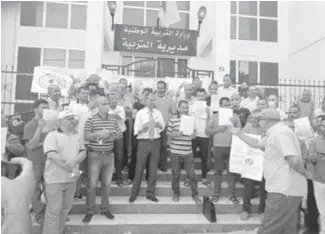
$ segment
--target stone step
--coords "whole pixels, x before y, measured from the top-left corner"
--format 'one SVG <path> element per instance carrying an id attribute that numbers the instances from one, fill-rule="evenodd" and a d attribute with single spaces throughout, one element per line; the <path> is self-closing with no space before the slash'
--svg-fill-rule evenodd
<path id="1" fill-rule="evenodd" d="M 197 214 L 202 212 L 202 205 L 196 205 L 190 196 L 180 197 L 180 201 L 176 203 L 172 201 L 172 197 L 166 196 L 158 196 L 159 202 L 157 203 L 148 200 L 144 197 L 138 197 L 136 201 L 131 205 L 128 200 L 130 198 L 125 196 L 117 197 L 113 196 L 109 198 L 110 204 L 110 211 L 114 214 L 163 214 L 167 213 L 174 214 L 181 214 L 185 213 L 190 214 Z M 221 197 L 217 204 L 215 202 L 216 212 L 219 214 L 237 214 L 241 213 L 242 209 L 242 199 L 238 198 L 241 204 L 235 205 L 230 201 L 228 197 Z M 70 212 L 72 214 L 84 214 L 86 210 L 86 200 L 85 196 L 82 200 L 76 200 Z M 258 209 L 259 199 L 255 198 L 251 200 L 252 206 L 252 213 L 258 213 Z M 96 197 L 95 213 L 99 214 L 100 212 L 101 197 Z"/>
<path id="2" fill-rule="evenodd" d="M 66 223 L 67 227 L 67 233 L 82 234 L 164 234 L 169 233 L 174 234 L 195 233 L 226 232 L 240 230 L 253 230 L 260 225 L 260 221 L 259 216 L 253 215 L 248 221 L 241 221 L 238 215 L 230 214 L 223 214 L 217 215 L 217 223 L 211 223 L 201 214 L 121 214 L 115 215 L 115 220 L 109 220 L 104 217 L 99 215 L 95 215 L 89 224 L 83 224 L 82 221 L 84 215 L 77 214 L 69 215 L 70 221 Z M 33 225 L 33 234 L 41 234 L 41 227 L 34 222 Z"/>
<path id="3" fill-rule="evenodd" d="M 157 181 L 172 181 L 172 171 L 171 169 L 167 169 L 167 172 L 163 172 L 160 170 L 157 171 Z M 211 171 L 209 171 L 207 175 L 207 179 L 212 182 L 215 181 L 215 173 L 212 169 Z M 198 181 L 201 181 L 202 179 L 202 172 L 200 169 L 196 169 L 195 172 L 196 177 Z M 180 181 L 184 181 L 187 177 L 186 171 L 185 170 L 181 170 L 180 179 Z M 123 175 L 123 179 L 126 180 L 128 179 L 128 172 L 123 171 L 122 173 Z M 227 176 L 226 174 L 222 176 L 223 181 L 227 181 Z M 238 179 L 239 181 L 239 177 L 238 175 Z"/>
<path id="4" fill-rule="evenodd" d="M 173 192 L 171 186 L 171 182 L 162 181 L 158 181 L 156 187 L 155 196 L 172 196 Z M 132 185 L 117 186 L 115 183 L 112 183 L 110 192 L 110 196 L 130 196 L 131 194 Z M 200 196 L 212 196 L 213 192 L 213 187 L 208 187 L 199 182 L 198 185 L 198 191 Z M 180 196 L 191 196 L 191 191 L 190 187 L 185 187 L 183 183 L 180 183 Z M 226 182 L 222 182 L 222 188 L 220 196 L 225 197 L 230 196 L 230 192 L 228 190 L 228 185 Z M 243 185 L 237 181 L 236 186 L 236 196 L 241 197 L 243 196 Z M 140 188 L 139 196 L 146 196 L 147 184 L 144 180 L 141 185 L 141 190 Z M 82 184 L 81 191 L 82 195 L 86 195 L 87 188 Z M 96 194 L 98 197 L 101 194 L 100 183 L 98 183 Z"/>

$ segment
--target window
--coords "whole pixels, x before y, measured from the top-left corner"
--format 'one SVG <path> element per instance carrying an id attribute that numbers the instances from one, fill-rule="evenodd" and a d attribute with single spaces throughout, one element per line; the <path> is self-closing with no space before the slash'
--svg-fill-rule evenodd
<path id="1" fill-rule="evenodd" d="M 231 14 L 231 32 L 230 39 L 247 40 L 255 41 L 272 42 L 278 42 L 278 22 L 277 18 L 278 12 L 277 5 L 277 1 L 231 1 L 231 6 L 230 10 Z"/>
<path id="2" fill-rule="evenodd" d="M 85 64 L 85 53 L 84 51 L 76 50 L 56 49 L 48 48 L 44 48 L 43 53 L 43 66 L 51 66 L 63 68 L 79 69 L 84 68 Z"/>
<path id="3" fill-rule="evenodd" d="M 128 68 L 129 74 L 125 74 L 125 75 L 141 77 L 157 77 L 161 78 L 168 77 L 186 77 L 187 59 L 161 58 L 157 58 L 154 60 L 155 58 L 143 57 L 129 56 L 122 56 L 122 65 L 127 65 L 132 64 Z"/>
<path id="4" fill-rule="evenodd" d="M 20 24 L 21 26 L 38 27 L 56 28 L 65 29 L 75 29 L 84 30 L 86 29 L 87 13 L 87 2 L 83 1 L 77 2 L 73 2 L 64 1 L 60 2 L 21 2 L 21 17 Z"/>
<path id="5" fill-rule="evenodd" d="M 160 1 L 123 1 L 123 24 L 143 26 L 156 26 L 157 24 L 158 14 L 160 9 L 161 3 Z M 181 20 L 171 25 L 170 24 L 170 28 L 189 29 L 189 19 L 190 1 L 176 1 L 177 5 L 179 14 Z"/>
<path id="6" fill-rule="evenodd" d="M 278 74 L 279 76 L 278 63 L 261 62 L 253 61 L 240 61 L 230 60 L 230 75 L 233 83 L 239 83 L 248 82 L 248 84 L 277 85 L 279 80 Z"/>

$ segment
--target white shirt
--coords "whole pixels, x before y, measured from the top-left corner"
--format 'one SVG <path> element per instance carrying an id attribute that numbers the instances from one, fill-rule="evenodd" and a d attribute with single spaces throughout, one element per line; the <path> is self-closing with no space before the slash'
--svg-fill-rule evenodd
<path id="1" fill-rule="evenodd" d="M 254 109 L 257 109 L 257 103 L 259 99 L 258 97 L 254 97 L 256 98 L 252 100 L 249 96 L 248 98 L 243 99 L 241 103 L 241 107 L 244 108 L 246 108 L 250 110 L 251 113 Z"/>
<path id="2" fill-rule="evenodd" d="M 231 96 L 234 94 L 238 94 L 238 93 L 237 89 L 230 86 L 230 87 L 227 88 L 221 87 L 218 89 L 218 93 L 220 96 L 220 98 L 225 97 L 229 97 L 227 98 L 231 99 Z"/>
<path id="3" fill-rule="evenodd" d="M 146 107 L 137 112 L 135 119 L 134 128 L 134 135 L 138 135 L 137 138 L 138 139 L 150 139 L 149 132 L 149 131 L 143 132 L 145 133 L 138 134 L 141 129 L 142 129 L 144 124 L 148 122 L 150 118 L 150 110 Z M 154 128 L 154 139 L 159 139 L 160 137 L 160 132 L 162 132 L 165 127 L 165 123 L 162 115 L 160 111 L 154 108 L 153 111 L 153 115 L 154 121 L 160 123 L 162 126 L 162 128 Z"/>
<path id="4" fill-rule="evenodd" d="M 125 111 L 123 106 L 117 105 L 115 109 L 114 110 L 109 107 L 108 115 L 109 114 L 117 114 L 122 118 L 118 120 L 118 123 L 121 131 L 124 132 L 126 129 L 125 123 L 124 122 L 126 118 Z"/>

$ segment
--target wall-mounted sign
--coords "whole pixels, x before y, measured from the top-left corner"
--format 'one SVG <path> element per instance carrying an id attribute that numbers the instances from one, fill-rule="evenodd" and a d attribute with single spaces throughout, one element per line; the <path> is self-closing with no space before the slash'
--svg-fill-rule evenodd
<path id="1" fill-rule="evenodd" d="M 167 28 L 148 27 L 118 24 L 115 24 L 115 34 L 114 51 L 121 51 L 138 52 L 145 53 L 166 54 L 170 55 L 191 56 L 196 56 L 197 40 L 197 31 L 191 30 L 187 30 Z"/>

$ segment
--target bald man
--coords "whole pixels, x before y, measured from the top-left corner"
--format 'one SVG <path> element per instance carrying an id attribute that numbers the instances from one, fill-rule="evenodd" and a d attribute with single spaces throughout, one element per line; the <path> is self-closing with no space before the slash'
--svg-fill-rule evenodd
<path id="1" fill-rule="evenodd" d="M 63 106 L 59 103 L 59 101 L 61 97 L 61 90 L 59 86 L 55 85 L 49 85 L 48 88 L 48 95 L 49 97 L 47 101 L 48 101 L 49 109 L 54 110 L 61 111 L 63 110 Z"/>

